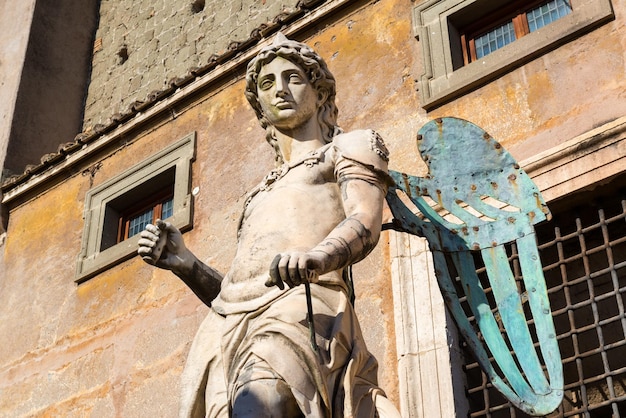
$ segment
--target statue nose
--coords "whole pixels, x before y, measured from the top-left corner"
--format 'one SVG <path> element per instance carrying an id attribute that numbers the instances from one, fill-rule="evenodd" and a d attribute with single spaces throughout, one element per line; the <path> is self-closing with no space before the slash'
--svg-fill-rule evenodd
<path id="1" fill-rule="evenodd" d="M 288 87 L 288 83 L 284 80 L 279 77 L 276 81 L 276 96 L 281 97 L 282 97 L 286 96 L 289 92 Z"/>

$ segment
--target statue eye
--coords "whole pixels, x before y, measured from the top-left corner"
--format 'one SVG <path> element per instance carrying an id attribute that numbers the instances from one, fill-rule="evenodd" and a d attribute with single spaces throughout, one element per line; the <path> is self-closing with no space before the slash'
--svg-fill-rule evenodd
<path id="1" fill-rule="evenodd" d="M 304 80 L 300 74 L 294 73 L 289 76 L 289 82 L 293 84 L 300 84 L 304 82 Z"/>
<path id="2" fill-rule="evenodd" d="M 270 78 L 266 78 L 262 80 L 261 81 L 259 84 L 259 88 L 262 90 L 268 90 L 273 84 L 273 80 L 269 79 Z"/>

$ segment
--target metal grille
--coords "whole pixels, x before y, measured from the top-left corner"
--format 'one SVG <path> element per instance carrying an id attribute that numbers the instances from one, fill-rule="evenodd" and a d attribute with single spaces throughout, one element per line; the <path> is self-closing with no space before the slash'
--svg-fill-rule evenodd
<path id="1" fill-rule="evenodd" d="M 626 417 L 626 320 L 624 295 L 626 291 L 626 190 L 608 190 L 608 186 L 603 190 L 594 192 L 593 199 L 584 196 L 584 204 L 574 208 L 570 204 L 568 208 L 556 212 L 552 221 L 541 225 L 536 229 L 541 257 L 563 362 L 565 382 L 565 398 L 561 407 L 549 417 Z M 466 350 L 466 383 L 471 417 L 525 417 L 529 416 L 512 407 L 489 383 L 470 353 Z M 522 293 L 524 292 L 515 249 L 513 245 L 509 250 L 510 259 Z M 483 273 L 480 277 L 488 294 L 490 290 Z"/>

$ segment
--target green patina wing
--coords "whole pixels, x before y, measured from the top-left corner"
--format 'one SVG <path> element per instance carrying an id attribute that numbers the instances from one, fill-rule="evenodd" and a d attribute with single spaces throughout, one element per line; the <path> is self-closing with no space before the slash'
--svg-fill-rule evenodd
<path id="1" fill-rule="evenodd" d="M 389 172 L 395 182 L 387 194 L 387 201 L 394 216 L 394 229 L 425 237 L 433 254 L 437 278 L 445 300 L 464 338 L 494 386 L 516 406 L 530 415 L 545 415 L 556 409 L 561 403 L 563 394 L 563 378 L 562 365 L 541 264 L 535 239 L 533 225 L 549 217 L 549 212 L 537 187 L 512 157 L 497 141 L 476 125 L 458 118 L 443 118 L 427 123 L 418 133 L 418 148 L 429 169 L 428 176 L 422 178 L 393 171 Z M 525 292 L 521 294 L 510 266 L 505 244 L 516 244 Z M 482 259 L 495 305 L 491 304 L 477 273 L 473 254 L 478 254 Z M 459 285 L 467 299 L 482 338 L 469 320 L 459 300 Z M 408 199 L 420 211 L 421 216 L 407 207 Z M 529 306 L 526 315 L 523 305 L 527 299 Z M 456 274 L 450 274 L 450 264 L 456 269 Z M 488 360 L 491 354 L 498 368 Z M 457 274 L 461 283 L 454 284 Z"/>

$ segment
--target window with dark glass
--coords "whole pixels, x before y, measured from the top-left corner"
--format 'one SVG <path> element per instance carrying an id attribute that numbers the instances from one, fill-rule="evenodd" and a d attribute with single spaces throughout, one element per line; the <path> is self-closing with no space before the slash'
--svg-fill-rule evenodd
<path id="1" fill-rule="evenodd" d="M 464 64 L 467 64 L 483 57 L 513 42 L 518 39 L 543 27 L 573 12 L 570 0 L 546 0 L 537 2 L 518 1 L 507 7 L 502 8 L 469 25 L 462 29 L 461 36 Z"/>
<path id="2" fill-rule="evenodd" d="M 165 219 L 173 215 L 175 183 L 175 166 L 137 185 L 132 189 L 107 203 L 100 249 L 102 251 L 135 235 L 142 231 L 147 224 L 156 222 L 156 219 Z"/>
<path id="3" fill-rule="evenodd" d="M 159 193 L 152 199 L 143 202 L 122 213 L 119 219 L 118 237 L 117 241 L 120 242 L 141 232 L 150 223 L 154 224 L 157 219 L 165 219 L 173 215 L 173 188 L 172 186 L 171 190 L 165 190 Z"/>

